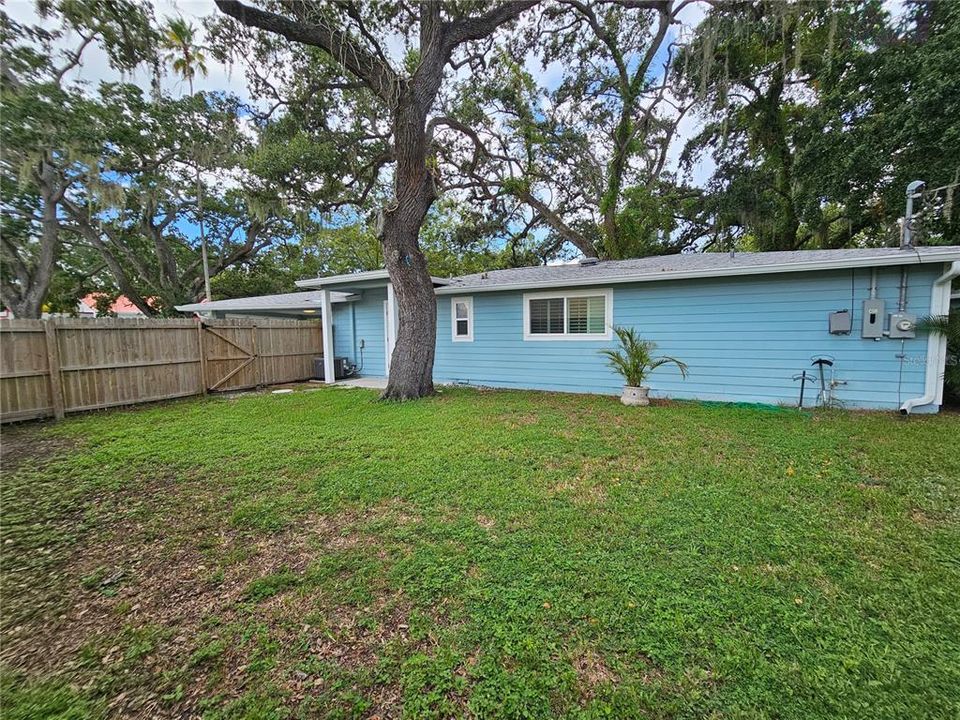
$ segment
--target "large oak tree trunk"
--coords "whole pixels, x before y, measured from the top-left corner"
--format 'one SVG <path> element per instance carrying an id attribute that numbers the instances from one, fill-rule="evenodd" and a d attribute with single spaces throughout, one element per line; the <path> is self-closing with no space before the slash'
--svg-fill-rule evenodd
<path id="1" fill-rule="evenodd" d="M 436 337 L 436 299 L 431 278 L 426 265 L 426 260 L 417 243 L 419 224 L 396 221 L 388 223 L 385 229 L 384 248 L 397 302 L 398 324 L 396 343 L 392 354 L 388 383 L 382 398 L 396 400 L 413 399 L 432 394 L 434 389 L 432 376 Z"/>
<path id="2" fill-rule="evenodd" d="M 395 180 L 396 204 L 385 212 L 381 236 L 386 264 L 397 300 L 398 324 L 396 343 L 392 354 L 387 388 L 381 396 L 385 399 L 403 400 L 422 397 L 434 393 L 432 373 L 436 338 L 436 299 L 430 274 L 418 241 L 419 231 L 427 213 L 436 196 L 434 181 L 427 167 L 428 143 L 425 128 L 427 109 L 412 92 L 401 97 L 395 127 L 397 162 Z"/>
<path id="3" fill-rule="evenodd" d="M 55 269 L 60 247 L 60 221 L 58 215 L 58 198 L 60 194 L 55 171 L 48 163 L 41 161 L 38 175 L 42 208 L 40 237 L 38 253 L 33 266 L 26 260 L 21 260 L 15 264 L 16 275 L 19 282 L 19 288 L 4 287 L 3 299 L 13 312 L 14 317 L 26 319 L 36 319 L 42 316 L 44 302 L 48 293 Z"/>
<path id="4" fill-rule="evenodd" d="M 14 298 L 12 297 L 6 297 L 4 301 L 11 311 L 13 317 L 23 319 L 38 319 L 42 317 L 43 309 L 43 302 L 45 295 L 41 294 L 40 285 L 34 285 L 22 296 Z"/>
<path id="5" fill-rule="evenodd" d="M 538 0 L 515 0 L 494 4 L 475 15 L 459 15 L 457 4 L 449 4 L 454 16 L 444 22 L 441 2 L 422 0 L 418 3 L 419 39 L 419 64 L 410 77 L 395 70 L 374 37 L 366 31 L 359 15 L 363 3 L 349 3 L 348 16 L 356 21 L 364 40 L 357 40 L 351 27 L 312 11 L 300 14 L 301 3 L 283 3 L 294 17 L 245 5 L 237 0 L 215 0 L 220 10 L 245 24 L 281 35 L 291 40 L 323 49 L 332 59 L 371 90 L 393 114 L 393 141 L 395 202 L 384 211 L 380 239 L 397 302 L 399 324 L 384 399 L 414 399 L 433 393 L 432 371 L 436 339 L 436 300 L 426 262 L 418 243 L 419 230 L 438 192 L 427 163 L 431 152 L 425 119 L 436 99 L 448 61 L 457 47 L 471 41 L 483 40 L 502 25 L 515 19 L 525 10 L 537 4 Z M 377 22 L 384 21 L 377 10 Z"/>

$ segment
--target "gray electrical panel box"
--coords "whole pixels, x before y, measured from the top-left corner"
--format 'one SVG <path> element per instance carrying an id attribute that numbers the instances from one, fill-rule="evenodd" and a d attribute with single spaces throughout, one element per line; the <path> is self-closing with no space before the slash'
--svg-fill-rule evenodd
<path id="1" fill-rule="evenodd" d="M 850 334 L 852 325 L 852 316 L 850 310 L 840 310 L 829 314 L 829 330 L 830 334 Z"/>
<path id="2" fill-rule="evenodd" d="M 885 314 L 885 304 L 884 300 L 878 299 L 868 299 L 863 302 L 862 338 L 877 339 L 883 337 Z"/>
<path id="3" fill-rule="evenodd" d="M 914 314 L 897 312 L 890 315 L 889 331 L 888 336 L 891 338 L 903 339 L 904 338 L 914 338 L 916 334 L 916 326 L 917 320 Z"/>

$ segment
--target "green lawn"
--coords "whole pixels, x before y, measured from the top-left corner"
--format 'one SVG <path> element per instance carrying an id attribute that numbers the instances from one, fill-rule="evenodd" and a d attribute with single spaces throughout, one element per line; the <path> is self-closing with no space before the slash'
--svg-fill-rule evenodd
<path id="1" fill-rule="evenodd" d="M 6 430 L 2 502 L 2 645 L 4 718 L 172 717 L 247 718 L 351 717 L 642 718 L 957 718 L 960 701 L 960 416 L 914 417 L 681 403 L 626 410 L 613 398 L 453 389 L 418 403 L 380 404 L 369 390 L 326 390 L 176 403 Z"/>

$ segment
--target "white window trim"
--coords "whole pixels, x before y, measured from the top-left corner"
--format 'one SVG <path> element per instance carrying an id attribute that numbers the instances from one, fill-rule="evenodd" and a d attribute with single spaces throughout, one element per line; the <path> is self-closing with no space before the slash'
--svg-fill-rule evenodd
<path id="1" fill-rule="evenodd" d="M 451 301 L 451 334 L 453 342 L 473 342 L 474 338 L 474 324 L 473 301 L 472 296 L 463 296 L 459 297 L 453 297 Z M 467 307 L 468 335 L 457 335 L 457 325 L 456 308 L 458 303 L 464 303 Z"/>
<path id="2" fill-rule="evenodd" d="M 613 292 L 612 288 L 578 290 L 529 293 L 523 293 L 523 341 L 587 341 L 608 340 L 612 339 L 613 301 Z M 582 297 L 604 296 L 605 300 L 605 333 L 568 333 L 568 307 L 567 298 Z M 529 314 L 530 300 L 541 299 L 557 299 L 564 298 L 564 332 L 560 334 L 530 334 Z"/>

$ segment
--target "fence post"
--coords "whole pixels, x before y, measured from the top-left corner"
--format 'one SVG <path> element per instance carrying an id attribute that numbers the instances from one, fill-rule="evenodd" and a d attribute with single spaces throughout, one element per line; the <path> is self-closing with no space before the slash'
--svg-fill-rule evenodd
<path id="1" fill-rule="evenodd" d="M 64 418 L 65 414 L 58 342 L 57 337 L 57 330 L 54 321 L 47 319 L 44 323 L 50 387 L 51 402 L 55 419 L 59 420 Z"/>
<path id="2" fill-rule="evenodd" d="M 208 386 L 207 379 L 206 363 L 204 343 L 204 326 L 202 318 L 197 318 L 199 364 L 200 386 L 200 395 L 206 395 Z"/>
<path id="3" fill-rule="evenodd" d="M 255 320 L 252 327 L 251 342 L 251 353 L 254 357 L 254 361 L 256 370 L 257 382 L 257 387 L 261 387 L 265 385 L 264 378 L 264 370 L 262 360 L 258 352 L 258 337 L 259 329 Z"/>

